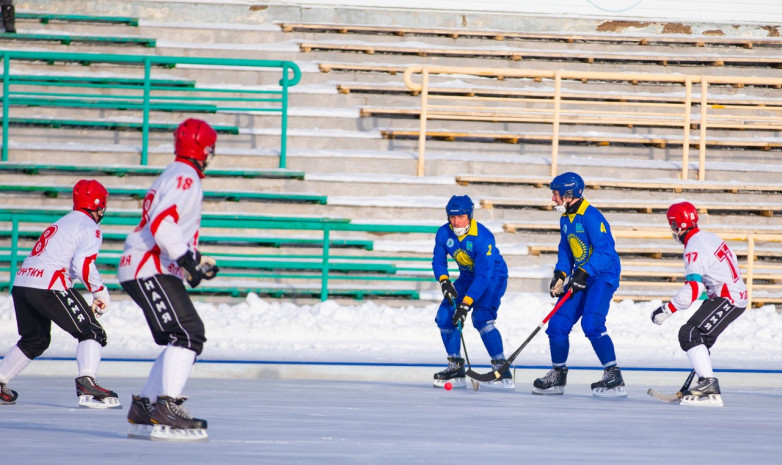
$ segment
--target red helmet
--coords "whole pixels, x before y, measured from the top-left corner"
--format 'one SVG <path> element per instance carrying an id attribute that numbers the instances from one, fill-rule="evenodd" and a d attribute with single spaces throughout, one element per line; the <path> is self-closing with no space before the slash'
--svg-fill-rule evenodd
<path id="1" fill-rule="evenodd" d="M 78 210 L 95 211 L 101 209 L 105 209 L 107 205 L 108 191 L 102 184 L 95 180 L 80 180 L 75 185 L 73 189 L 73 209 Z"/>
<path id="2" fill-rule="evenodd" d="M 193 159 L 201 161 L 205 161 L 209 156 L 214 154 L 215 145 L 217 137 L 216 131 L 206 122 L 198 119 L 190 119 L 186 120 L 180 124 L 174 132 L 175 144 L 175 156 Z"/>
<path id="3" fill-rule="evenodd" d="M 688 202 L 682 202 L 671 205 L 667 211 L 667 218 L 672 230 L 677 231 L 681 231 L 691 229 L 697 226 L 698 220 L 698 216 L 696 208 L 694 205 Z"/>

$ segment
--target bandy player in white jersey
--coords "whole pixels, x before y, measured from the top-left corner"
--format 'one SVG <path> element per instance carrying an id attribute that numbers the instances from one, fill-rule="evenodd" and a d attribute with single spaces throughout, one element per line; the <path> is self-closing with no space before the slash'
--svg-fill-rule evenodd
<path id="1" fill-rule="evenodd" d="M 118 271 L 118 278 L 123 288 L 142 309 L 156 343 L 165 347 L 155 361 L 140 395 L 134 395 L 127 419 L 131 426 L 129 437 L 171 440 L 206 440 L 207 420 L 193 418 L 182 404 L 185 399 L 182 395 L 191 367 L 206 341 L 204 326 L 183 284 L 183 278 L 194 288 L 204 279 L 212 279 L 218 270 L 213 259 L 201 256 L 197 249 L 203 192 L 201 183 L 208 160 L 214 153 L 217 134 L 211 126 L 202 120 L 187 119 L 175 131 L 175 159 L 155 181 L 145 196 L 140 224 L 127 236 Z"/>
<path id="2" fill-rule="evenodd" d="M 723 405 L 718 381 L 713 372 L 709 351 L 720 334 L 745 311 L 748 301 L 747 289 L 741 275 L 736 256 L 724 241 L 712 233 L 699 230 L 697 210 L 690 202 L 680 202 L 668 208 L 667 217 L 675 239 L 684 244 L 685 284 L 668 303 L 654 310 L 651 316 L 653 322 L 659 325 L 675 312 L 687 309 L 705 293 L 706 299 L 679 331 L 679 341 L 682 349 L 687 352 L 688 357 L 699 379 L 696 387 L 682 393 L 681 405 Z"/>
<path id="3" fill-rule="evenodd" d="M 98 224 L 104 216 L 108 195 L 106 188 L 95 180 L 81 180 L 73 187 L 73 210 L 45 229 L 18 271 L 11 291 L 20 339 L 5 355 L 0 365 L 0 404 L 14 404 L 18 396 L 6 384 L 49 347 L 51 339 L 51 322 L 56 324 L 79 341 L 76 356 L 79 374 L 75 381 L 80 406 L 95 408 L 120 408 L 117 394 L 96 384 L 95 379 L 101 359 L 102 347 L 106 345 L 108 337 L 96 318 L 109 310 L 110 300 L 108 292 L 102 282 L 95 263 L 102 241 L 102 235 Z M 72 287 L 75 279 L 80 280 L 93 295 L 92 305 L 88 304 L 80 293 L 74 291 Z"/>

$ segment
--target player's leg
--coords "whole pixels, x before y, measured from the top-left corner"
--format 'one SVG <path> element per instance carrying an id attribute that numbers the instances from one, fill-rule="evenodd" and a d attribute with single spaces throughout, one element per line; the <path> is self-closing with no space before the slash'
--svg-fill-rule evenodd
<path id="1" fill-rule="evenodd" d="M 582 311 L 581 306 L 584 293 L 578 293 L 569 298 L 550 319 L 546 333 L 549 339 L 550 352 L 552 363 L 552 368 L 547 374 L 533 382 L 533 394 L 546 395 L 562 395 L 567 382 L 568 369 L 566 365 L 569 353 L 569 335 L 573 326 L 580 316 Z"/>
<path id="2" fill-rule="evenodd" d="M 474 305 L 471 318 L 473 325 L 478 331 L 491 360 L 492 368 L 496 370 L 506 362 L 501 334 L 496 325 L 500 304 L 507 287 L 507 278 L 496 278 Z M 501 375 L 500 379 L 484 383 L 487 388 L 494 388 L 504 390 L 513 390 L 515 387 L 510 370 L 506 369 Z"/>
<path id="3" fill-rule="evenodd" d="M 614 345 L 608 333 L 605 322 L 616 287 L 609 283 L 597 280 L 585 290 L 584 311 L 581 320 L 581 325 L 585 335 L 589 340 L 604 369 L 603 375 L 600 381 L 591 384 L 591 388 L 595 396 L 604 397 L 623 397 L 627 395 L 621 371 L 617 364 Z"/>
<path id="4" fill-rule="evenodd" d="M 682 399 L 682 405 L 722 405 L 721 393 L 718 380 L 714 375 L 709 350 L 723 331 L 744 312 L 744 308 L 734 306 L 725 298 L 713 298 L 703 302 L 701 306 L 680 329 L 679 334 L 680 346 L 686 353 L 699 378 L 697 386 L 686 392 Z"/>
<path id="5" fill-rule="evenodd" d="M 16 345 L 9 349 L 0 363 L 0 404 L 13 404 L 18 397 L 17 393 L 8 387 L 8 383 L 18 374 L 34 359 L 42 354 L 49 347 L 50 339 L 51 321 L 35 310 L 36 296 L 42 292 L 52 292 L 16 286 L 12 288 L 11 294 L 13 299 L 18 331 L 20 338 Z"/>
<path id="6" fill-rule="evenodd" d="M 448 366 L 445 369 L 434 374 L 433 387 L 442 387 L 449 381 L 453 387 L 458 388 L 465 387 L 465 360 L 461 356 L 460 340 L 461 336 L 457 328 L 452 321 L 454 312 L 453 307 L 449 304 L 447 300 L 443 300 L 437 311 L 435 318 L 435 322 L 440 331 L 441 338 L 447 355 Z"/>

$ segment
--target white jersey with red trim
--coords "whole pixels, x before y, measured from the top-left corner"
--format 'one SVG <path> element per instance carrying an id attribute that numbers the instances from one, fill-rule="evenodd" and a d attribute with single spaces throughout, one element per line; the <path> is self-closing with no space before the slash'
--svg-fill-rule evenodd
<path id="1" fill-rule="evenodd" d="M 75 279 L 82 281 L 90 292 L 101 298 L 108 295 L 95 264 L 99 250 L 102 244 L 102 235 L 99 225 L 87 214 L 81 211 L 72 211 L 45 229 L 18 271 L 14 281 L 15 286 L 54 290 L 66 290 L 72 287 Z"/>
<path id="2" fill-rule="evenodd" d="M 182 277 L 182 273 L 175 261 L 190 249 L 196 249 L 201 216 L 201 206 L 203 195 L 200 172 L 188 162 L 177 160 L 167 166 L 148 191 L 144 199 L 141 223 L 127 236 L 118 271 L 118 280 L 123 282 L 152 276 L 158 274 L 168 274 Z"/>
<path id="3" fill-rule="evenodd" d="M 722 239 L 713 233 L 699 230 L 687 238 L 683 257 L 685 268 L 685 286 L 678 291 L 669 304 L 672 311 L 687 309 L 705 291 L 708 297 L 725 297 L 734 305 L 738 307 L 746 307 L 748 303 L 747 289 L 741 275 L 736 255 Z"/>

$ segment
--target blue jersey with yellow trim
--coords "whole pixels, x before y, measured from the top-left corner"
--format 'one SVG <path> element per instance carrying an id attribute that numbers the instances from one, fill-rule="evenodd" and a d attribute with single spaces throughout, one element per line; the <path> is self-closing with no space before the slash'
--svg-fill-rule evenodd
<path id="1" fill-rule="evenodd" d="M 466 295 L 477 301 L 485 291 L 493 277 L 508 277 L 508 268 L 495 243 L 494 235 L 484 226 L 473 219 L 466 235 L 457 237 L 449 223 L 440 227 L 436 233 L 432 264 L 435 279 L 439 280 L 443 276 L 449 276 L 447 266 L 447 256 L 450 255 L 456 261 L 460 273 L 459 280 L 471 282 Z"/>
<path id="2" fill-rule="evenodd" d="M 555 269 L 570 275 L 577 268 L 581 268 L 589 274 L 590 279 L 599 277 L 604 280 L 618 286 L 621 269 L 619 257 L 616 251 L 614 239 L 611 233 L 610 226 L 600 211 L 591 205 L 584 199 L 576 212 L 572 214 L 563 214 L 560 220 L 560 227 L 561 235 L 558 252 L 558 259 Z"/>

